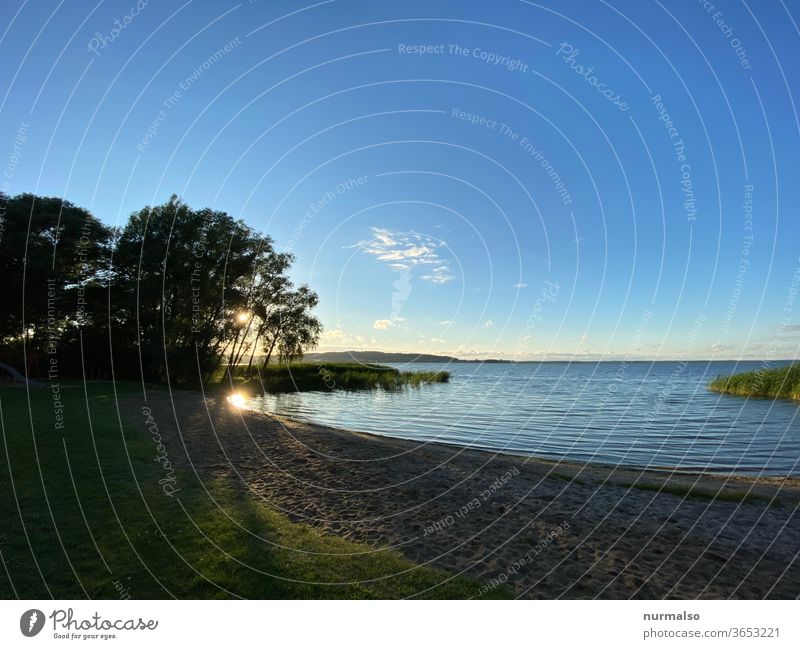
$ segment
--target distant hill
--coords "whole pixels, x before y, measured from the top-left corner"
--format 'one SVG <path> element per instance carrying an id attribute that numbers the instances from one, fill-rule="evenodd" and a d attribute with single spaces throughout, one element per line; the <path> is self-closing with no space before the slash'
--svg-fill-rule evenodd
<path id="1" fill-rule="evenodd" d="M 315 352 L 304 354 L 303 362 L 345 362 L 368 363 L 457 363 L 480 362 L 506 362 L 498 360 L 487 360 L 479 361 L 459 359 L 451 356 L 443 355 L 412 353 L 369 351 L 346 351 L 342 352 Z"/>
<path id="2" fill-rule="evenodd" d="M 342 352 L 315 352 L 304 354 L 303 362 L 346 362 L 369 363 L 445 363 L 459 361 L 455 357 L 441 355 L 409 353 L 400 353 L 373 351 L 346 351 Z"/>
<path id="3" fill-rule="evenodd" d="M 548 360 L 517 360 L 492 358 L 488 359 L 463 359 L 447 355 L 442 355 L 419 353 L 386 352 L 376 351 L 343 351 L 341 352 L 312 352 L 304 355 L 303 361 L 310 363 L 320 362 L 343 363 L 370 363 L 374 364 L 389 363 L 502 363 L 525 364 L 560 363 L 578 364 L 583 363 L 620 363 L 623 358 L 564 358 Z M 682 359 L 628 359 L 627 363 L 673 363 Z M 729 359 L 692 359 L 687 362 L 698 363 L 721 362 L 728 362 Z M 797 360 L 788 359 L 786 360 L 771 360 L 772 364 L 783 363 L 788 364 L 797 363 Z"/>

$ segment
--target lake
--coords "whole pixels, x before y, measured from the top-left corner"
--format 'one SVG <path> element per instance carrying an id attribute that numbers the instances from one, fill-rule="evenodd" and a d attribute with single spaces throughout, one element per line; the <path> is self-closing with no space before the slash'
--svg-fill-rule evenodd
<path id="1" fill-rule="evenodd" d="M 395 365 L 403 370 L 444 369 L 451 373 L 451 382 L 398 391 L 314 392 L 268 395 L 248 400 L 248 408 L 347 429 L 425 442 L 442 442 L 472 448 L 546 458 L 616 464 L 663 470 L 700 471 L 772 476 L 800 475 L 800 425 L 796 403 L 721 395 L 707 391 L 706 383 L 717 375 L 762 368 L 761 362 L 670 362 L 536 363 L 468 363 Z"/>

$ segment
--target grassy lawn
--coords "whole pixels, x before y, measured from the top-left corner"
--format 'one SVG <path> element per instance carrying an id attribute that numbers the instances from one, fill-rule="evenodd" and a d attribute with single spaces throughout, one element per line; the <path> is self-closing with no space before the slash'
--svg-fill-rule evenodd
<path id="1" fill-rule="evenodd" d="M 790 366 L 771 369 L 764 369 L 736 374 L 732 376 L 723 376 L 715 378 L 708 386 L 712 391 L 743 396 L 800 400 L 800 365 L 790 365 Z"/>
<path id="2" fill-rule="evenodd" d="M 127 594 L 132 598 L 367 598 L 432 597 L 463 598 L 476 596 L 481 584 L 411 563 L 397 553 L 322 535 L 247 497 L 234 495 L 219 483 L 201 483 L 192 473 L 179 473 L 181 491 L 173 497 L 165 496 L 157 480 L 163 476 L 151 439 L 119 423 L 113 385 L 105 384 L 70 385 L 62 384 L 63 428 L 57 428 L 51 389 L 32 389 L 28 395 L 24 388 L 0 388 L 3 445 L 0 454 L 0 598 L 115 598 Z M 119 396 L 132 393 L 136 384 L 116 384 Z M 493 591 L 491 597 L 506 597 L 509 593 Z"/>

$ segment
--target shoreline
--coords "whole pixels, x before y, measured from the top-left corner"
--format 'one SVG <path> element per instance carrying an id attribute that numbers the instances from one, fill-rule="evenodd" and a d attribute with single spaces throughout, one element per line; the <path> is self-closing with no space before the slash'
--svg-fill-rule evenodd
<path id="1" fill-rule="evenodd" d="M 743 473 L 729 473 L 698 469 L 682 469 L 678 467 L 640 467 L 633 465 L 588 461 L 584 463 L 569 459 L 559 460 L 518 452 L 471 447 L 443 441 L 417 440 L 410 437 L 393 436 L 341 427 L 293 417 L 243 408 L 240 412 L 244 415 L 297 425 L 313 426 L 321 431 L 328 430 L 355 436 L 363 436 L 376 441 L 395 440 L 408 443 L 417 447 L 432 445 L 461 451 L 502 457 L 522 459 L 532 463 L 562 467 L 577 470 L 620 471 L 670 478 L 691 477 L 714 480 L 732 481 L 756 484 L 772 484 L 780 482 L 789 487 L 800 487 L 800 476 L 768 475 L 754 475 Z"/>
<path id="2" fill-rule="evenodd" d="M 795 556 L 800 543 L 800 480 L 685 474 L 532 458 L 431 442 L 419 443 L 397 438 L 318 425 L 275 415 L 234 409 L 220 394 L 204 397 L 200 392 L 148 392 L 147 406 L 158 421 L 166 445 L 177 468 L 195 470 L 203 479 L 223 481 L 240 498 L 257 501 L 325 534 L 367 543 L 378 553 L 392 548 L 418 564 L 442 568 L 454 575 L 469 576 L 484 586 L 501 583 L 520 598 L 795 598 L 800 596 L 800 567 Z M 140 430 L 140 396 L 121 400 L 125 419 Z"/>

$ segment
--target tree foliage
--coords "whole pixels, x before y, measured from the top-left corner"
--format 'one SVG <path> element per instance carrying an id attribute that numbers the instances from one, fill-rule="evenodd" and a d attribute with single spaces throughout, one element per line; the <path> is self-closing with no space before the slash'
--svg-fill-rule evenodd
<path id="1" fill-rule="evenodd" d="M 133 213 L 117 235 L 88 212 L 56 198 L 41 198 L 26 194 L 10 198 L 0 195 L 3 204 L 0 258 L 4 288 L 0 306 L 0 337 L 5 355 L 19 364 L 24 355 L 30 374 L 43 373 L 30 358 L 57 357 L 62 375 L 114 374 L 119 377 L 161 381 L 194 382 L 207 379 L 222 365 L 253 364 L 256 357 L 291 359 L 316 345 L 322 325 L 311 312 L 319 298 L 308 286 L 294 287 L 287 274 L 293 261 L 293 255 L 276 251 L 273 240 L 226 213 L 209 209 L 193 210 L 175 196 L 165 203 Z"/>

